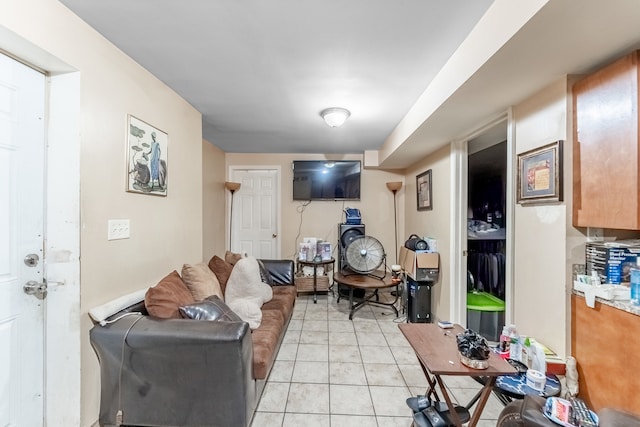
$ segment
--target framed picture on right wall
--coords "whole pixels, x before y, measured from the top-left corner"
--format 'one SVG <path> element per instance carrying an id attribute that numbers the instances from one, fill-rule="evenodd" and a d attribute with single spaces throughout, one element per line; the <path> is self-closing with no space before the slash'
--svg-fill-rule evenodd
<path id="1" fill-rule="evenodd" d="M 562 147 L 563 141 L 559 140 L 550 144 L 518 154 L 518 184 L 517 203 L 526 204 L 557 203 L 563 200 L 562 183 Z"/>

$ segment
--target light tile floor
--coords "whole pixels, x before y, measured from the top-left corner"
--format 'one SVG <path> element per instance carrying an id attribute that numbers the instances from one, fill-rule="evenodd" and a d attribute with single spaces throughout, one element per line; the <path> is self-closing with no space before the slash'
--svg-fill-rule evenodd
<path id="1" fill-rule="evenodd" d="M 296 307 L 252 422 L 252 427 L 370 427 L 410 427 L 412 423 L 411 412 L 405 402 L 407 397 L 425 393 L 427 383 L 413 351 L 398 328 L 399 321 L 391 309 L 367 305 L 355 313 L 353 321 L 348 319 L 348 300 L 336 301 L 336 297 L 330 295 L 319 295 L 315 305 L 312 296 L 299 295 Z M 474 396 L 480 386 L 469 377 L 445 377 L 445 383 L 458 403 L 464 405 Z M 503 406 L 492 394 L 484 409 L 479 427 L 495 426 Z"/>

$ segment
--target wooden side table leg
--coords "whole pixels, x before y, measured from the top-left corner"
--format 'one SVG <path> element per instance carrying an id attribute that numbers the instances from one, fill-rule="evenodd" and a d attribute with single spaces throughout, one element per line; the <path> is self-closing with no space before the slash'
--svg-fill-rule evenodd
<path id="1" fill-rule="evenodd" d="M 313 279 L 314 297 L 314 304 L 317 304 L 317 267 L 318 266 L 314 265 Z"/>
<path id="2" fill-rule="evenodd" d="M 350 308 L 349 320 L 352 320 L 354 312 L 353 299 L 353 295 L 354 289 L 351 285 L 349 288 L 349 310 Z"/>

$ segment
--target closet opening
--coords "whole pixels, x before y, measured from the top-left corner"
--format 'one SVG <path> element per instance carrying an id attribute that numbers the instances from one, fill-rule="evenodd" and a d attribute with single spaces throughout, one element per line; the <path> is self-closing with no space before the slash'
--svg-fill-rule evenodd
<path id="1" fill-rule="evenodd" d="M 467 327 L 479 333 L 490 341 L 498 341 L 505 322 L 506 279 L 507 251 L 506 245 L 507 233 L 507 183 L 508 179 L 506 123 L 501 124 L 477 137 L 468 141 L 467 220 Z"/>

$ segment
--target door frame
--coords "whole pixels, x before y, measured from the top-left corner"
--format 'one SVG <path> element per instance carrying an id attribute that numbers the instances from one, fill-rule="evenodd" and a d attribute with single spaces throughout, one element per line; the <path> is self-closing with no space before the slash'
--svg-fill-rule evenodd
<path id="1" fill-rule="evenodd" d="M 282 174 L 280 165 L 233 165 L 228 167 L 228 180 L 233 181 L 237 171 L 252 171 L 250 170 L 274 171 L 276 176 L 276 213 L 275 211 L 276 219 L 276 258 L 281 259 L 282 227 L 281 221 L 282 215 L 282 189 L 281 178 Z M 231 231 L 229 227 L 230 211 L 230 206 L 231 196 L 230 192 L 226 192 L 226 200 L 227 200 L 225 212 L 225 234 L 226 242 L 230 242 Z M 234 228 L 238 226 L 237 221 L 234 221 Z M 239 191 L 243 190 L 241 187 Z"/>
<path id="2" fill-rule="evenodd" d="M 451 234 L 453 243 L 450 250 L 450 273 L 452 280 L 450 307 L 451 319 L 463 325 L 467 324 L 466 298 L 467 280 L 467 221 L 468 199 L 468 141 L 478 136 L 490 128 L 506 121 L 507 133 L 507 173 L 505 209 L 506 232 L 505 251 L 506 258 L 505 267 L 505 324 L 513 323 L 513 302 L 514 291 L 513 278 L 514 244 L 515 172 L 515 153 L 514 126 L 511 107 L 508 110 L 489 121 L 483 126 L 456 141 L 452 142 L 450 151 L 451 169 L 451 192 L 457 196 L 451 198 L 451 210 L 453 214 L 451 220 Z"/>
<path id="3" fill-rule="evenodd" d="M 88 317 L 81 311 L 80 286 L 80 156 L 80 72 L 48 76 L 47 123 L 45 156 L 46 170 L 45 195 L 45 245 L 46 277 L 49 286 L 45 309 L 45 386 L 45 425 L 80 425 L 82 416 L 81 398 L 82 386 L 81 376 L 82 368 L 82 342 L 88 342 Z"/>
<path id="4" fill-rule="evenodd" d="M 0 39 L 5 41 L 1 50 L 5 55 L 46 74 L 45 105 L 45 117 L 44 248 L 45 278 L 48 283 L 48 294 L 44 302 L 44 415 L 43 426 L 72 425 L 81 425 L 82 412 L 81 399 L 82 387 L 81 374 L 82 358 L 88 356 L 82 353 L 82 342 L 88 343 L 88 318 L 81 312 L 80 289 L 80 163 L 81 77 L 79 72 L 54 55 L 0 26 Z"/>

